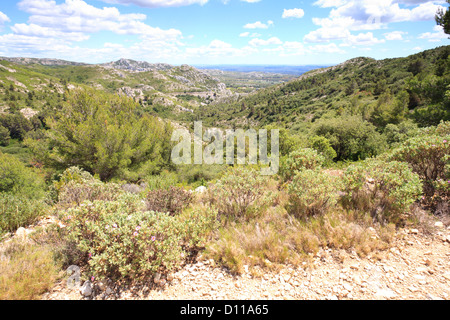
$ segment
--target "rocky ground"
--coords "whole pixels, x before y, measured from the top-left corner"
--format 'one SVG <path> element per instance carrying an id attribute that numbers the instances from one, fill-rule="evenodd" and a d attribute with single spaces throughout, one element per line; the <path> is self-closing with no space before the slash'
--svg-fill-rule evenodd
<path id="1" fill-rule="evenodd" d="M 366 300 L 390 299 L 395 300 L 450 300 L 450 228 L 439 222 L 435 225 L 437 231 L 432 234 L 415 229 L 405 229 L 398 231 L 395 242 L 388 251 L 378 253 L 374 256 L 361 259 L 354 254 L 324 248 L 314 257 L 313 262 L 302 267 L 287 266 L 276 272 L 264 272 L 257 278 L 250 269 L 241 276 L 233 276 L 224 269 L 216 266 L 212 260 L 202 260 L 201 255 L 195 263 L 187 265 L 176 273 L 160 279 L 153 279 L 146 285 L 127 287 L 109 283 L 88 282 L 83 284 L 82 288 L 68 289 L 65 280 L 60 283 L 50 292 L 44 294 L 43 299 L 48 300 L 96 299 L 145 300 L 279 300 L 287 299 L 302 300 L 339 300 L 343 299 Z"/>

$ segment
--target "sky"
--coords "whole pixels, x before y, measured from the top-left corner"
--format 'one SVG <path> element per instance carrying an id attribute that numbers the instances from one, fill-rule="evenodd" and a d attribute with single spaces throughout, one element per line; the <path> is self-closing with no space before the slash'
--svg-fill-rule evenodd
<path id="1" fill-rule="evenodd" d="M 446 10 L 448 6 L 445 1 L 411 0 L 318 0 L 310 1 L 288 0 L 13 0 L 0 0 L 0 56 L 19 57 L 54 58 L 87 63 L 103 63 L 124 58 L 157 63 L 202 65 L 235 64 L 284 65 L 332 65 L 360 56 L 378 59 L 404 57 L 428 49 L 450 44 L 448 37 L 436 23 L 434 17 L 439 8 Z"/>

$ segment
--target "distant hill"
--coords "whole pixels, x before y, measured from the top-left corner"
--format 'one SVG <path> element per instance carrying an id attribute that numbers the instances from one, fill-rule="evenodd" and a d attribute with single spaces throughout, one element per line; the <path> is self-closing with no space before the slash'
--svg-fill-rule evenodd
<path id="1" fill-rule="evenodd" d="M 279 65 L 196 65 L 197 69 L 219 70 L 231 72 L 254 73 L 271 73 L 289 75 L 295 75 L 299 76 L 309 71 L 326 67 L 329 66 L 319 65 L 296 66 L 292 66 L 286 65 L 287 66 Z"/>
<path id="2" fill-rule="evenodd" d="M 363 57 L 352 59 L 336 66 L 308 71 L 296 79 L 257 91 L 236 101 L 232 101 L 200 109 L 195 117 L 200 118 L 209 125 L 230 127 L 239 126 L 259 126 L 274 124 L 300 130 L 309 127 L 312 122 L 324 117 L 332 118 L 345 114 L 354 114 L 374 123 L 382 130 L 392 115 L 395 104 L 406 107 L 406 118 L 412 119 L 422 126 L 435 125 L 441 120 L 450 120 L 450 94 L 446 95 L 450 81 L 450 46 L 444 46 L 403 58 L 379 60 Z"/>

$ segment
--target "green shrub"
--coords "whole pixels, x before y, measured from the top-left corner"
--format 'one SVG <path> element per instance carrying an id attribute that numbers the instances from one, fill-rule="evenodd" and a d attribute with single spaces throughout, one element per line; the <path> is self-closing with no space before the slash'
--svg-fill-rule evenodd
<path id="1" fill-rule="evenodd" d="M 69 239 L 75 243 L 85 259 L 79 263 L 86 263 L 91 274 L 97 278 L 104 278 L 136 280 L 141 280 L 158 272 L 162 273 L 171 271 L 180 266 L 187 252 L 201 243 L 211 222 L 214 218 L 213 212 L 209 211 L 210 216 L 199 217 L 200 213 L 194 212 L 189 218 L 197 217 L 187 225 L 184 220 L 173 217 L 166 213 L 144 212 L 142 203 L 137 196 L 127 195 L 117 201 L 102 201 L 86 202 L 77 208 L 69 209 L 65 214 L 65 220 L 68 225 Z"/>
<path id="2" fill-rule="evenodd" d="M 421 135 L 410 139 L 405 142 L 398 148 L 392 151 L 392 152 L 388 157 L 389 160 L 393 160 L 407 162 L 415 173 L 417 173 L 423 181 L 424 185 L 424 194 L 430 198 L 434 195 L 435 190 L 434 183 L 439 179 L 447 179 L 446 168 L 448 160 L 446 157 L 450 154 L 450 134 L 449 134 L 445 136 L 432 135 L 426 136 Z"/>
<path id="3" fill-rule="evenodd" d="M 291 213 L 299 217 L 309 217 L 315 215 L 323 214 L 327 212 L 329 208 L 334 206 L 337 202 L 338 197 L 337 193 L 338 187 L 336 178 L 323 171 L 306 169 L 298 172 L 288 186 L 289 199 L 288 210 Z"/>
<path id="4" fill-rule="evenodd" d="M 26 227 L 36 222 L 39 218 L 47 213 L 47 205 L 41 200 L 33 200 L 23 196 L 4 193 L 0 193 L 0 234 L 3 232 L 13 232 L 20 227 Z"/>
<path id="5" fill-rule="evenodd" d="M 70 181 L 61 187 L 58 194 L 58 206 L 66 208 L 73 206 L 79 206 L 82 202 L 99 200 L 106 201 L 114 201 L 125 192 L 119 185 L 114 183 L 104 183 L 98 180 L 93 180 L 85 183 L 78 183 L 74 181 Z"/>
<path id="6" fill-rule="evenodd" d="M 407 163 L 393 161 L 387 162 L 379 160 L 369 159 L 362 163 L 350 165 L 344 173 L 343 180 L 344 191 L 346 194 L 343 198 L 344 207 L 348 209 L 356 209 L 370 213 L 373 217 L 383 222 L 387 221 L 389 222 L 398 223 L 402 220 L 402 215 L 408 212 L 411 204 L 415 202 L 421 193 L 422 187 L 419 177 L 409 168 Z"/>
<path id="7" fill-rule="evenodd" d="M 0 125 L 0 146 L 8 146 L 10 141 L 10 133 L 8 129 Z"/>
<path id="8" fill-rule="evenodd" d="M 166 212 L 172 215 L 179 214 L 183 209 L 187 207 L 192 203 L 193 199 L 193 194 L 183 188 L 179 187 L 171 187 L 168 189 L 163 189 L 151 191 L 147 194 L 146 201 L 148 211 Z"/>
<path id="9" fill-rule="evenodd" d="M 332 163 L 333 159 L 337 157 L 337 153 L 336 152 L 332 147 L 329 141 L 329 140 L 324 137 L 319 136 L 315 136 L 310 139 L 309 143 L 310 147 L 317 151 L 320 154 L 325 158 L 325 163 L 328 164 Z"/>
<path id="10" fill-rule="evenodd" d="M 179 183 L 177 175 L 173 173 L 167 171 L 163 171 L 160 175 L 149 176 L 145 178 L 145 182 L 147 186 L 150 191 L 170 188 L 171 186 L 175 186 Z"/>
<path id="11" fill-rule="evenodd" d="M 42 198 L 45 194 L 45 188 L 46 188 L 44 180 L 34 169 L 26 167 L 21 161 L 14 156 L 6 154 L 0 153 L 0 193 L 4 192 L 14 194 L 18 194 L 33 199 Z"/>
<path id="12" fill-rule="evenodd" d="M 281 158 L 280 175 L 284 182 L 289 181 L 293 179 L 297 172 L 303 170 L 308 169 L 313 170 L 319 168 L 323 165 L 325 161 L 325 157 L 320 154 L 315 150 L 310 148 L 305 148 L 298 150 L 291 153 L 286 157 Z"/>
<path id="13" fill-rule="evenodd" d="M 267 176 L 261 176 L 259 170 L 238 166 L 233 168 L 219 180 L 214 184 L 209 187 L 206 195 L 210 203 L 218 209 L 219 213 L 227 217 L 238 218 L 250 218 L 262 212 L 270 205 L 274 198 L 274 193 L 268 189 L 269 179 Z"/>
<path id="14" fill-rule="evenodd" d="M 89 173 L 76 167 L 72 167 L 64 171 L 60 176 L 60 180 L 54 183 L 54 189 L 57 194 L 58 206 L 66 208 L 73 206 L 79 206 L 82 202 L 87 201 L 103 200 L 104 201 L 112 201 L 117 200 L 119 196 L 123 195 L 125 192 L 118 184 L 112 183 L 104 183 L 94 177 Z"/>

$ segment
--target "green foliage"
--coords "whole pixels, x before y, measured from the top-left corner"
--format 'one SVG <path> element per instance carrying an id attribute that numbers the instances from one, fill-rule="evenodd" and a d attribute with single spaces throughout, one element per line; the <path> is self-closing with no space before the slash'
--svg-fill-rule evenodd
<path id="1" fill-rule="evenodd" d="M 386 146 L 386 143 L 383 136 L 377 132 L 375 127 L 371 124 L 363 120 L 358 116 L 342 116 L 342 117 L 330 119 L 324 119 L 317 121 L 314 125 L 313 131 L 315 135 L 322 136 L 328 139 L 337 154 L 336 160 L 362 160 L 369 157 L 375 156 L 382 152 Z"/>
<path id="2" fill-rule="evenodd" d="M 0 115 L 0 125 L 8 130 L 11 138 L 13 139 L 17 139 L 21 141 L 23 140 L 27 132 L 31 131 L 33 129 L 32 125 L 29 120 L 28 120 L 20 113 L 15 113 L 13 114 L 4 114 Z"/>
<path id="3" fill-rule="evenodd" d="M 42 198 L 44 196 L 46 187 L 43 178 L 34 169 L 26 167 L 21 161 L 12 155 L 4 154 L 0 152 L 0 193 L 20 194 L 22 196 L 32 199 Z"/>
<path id="4" fill-rule="evenodd" d="M 80 207 L 68 210 L 65 215 L 65 220 L 68 225 L 69 239 L 75 242 L 83 257 L 89 268 L 89 272 L 97 278 L 127 279 L 136 281 L 145 279 L 157 272 L 166 272 L 173 271 L 181 265 L 188 252 L 201 243 L 206 235 L 207 226 L 211 225 L 214 216 L 213 212 L 208 211 L 209 216 L 195 218 L 189 223 L 165 213 L 149 212 L 144 212 L 141 201 L 136 196 L 126 195 L 127 199 L 121 199 L 107 202 L 103 201 L 86 202 Z M 197 212 L 190 217 L 201 215 Z"/>
<path id="5" fill-rule="evenodd" d="M 24 196 L 5 193 L 0 193 L 0 234 L 6 232 L 14 232 L 20 227 L 26 227 L 36 222 L 40 217 L 44 216 L 47 212 L 48 207 L 43 200 L 34 200 Z"/>
<path id="6" fill-rule="evenodd" d="M 209 203 L 217 208 L 219 213 L 229 218 L 241 218 L 248 219 L 262 213 L 274 200 L 274 193 L 268 188 L 269 180 L 268 176 L 262 176 L 257 169 L 236 166 L 232 168 L 219 180 L 215 183 L 209 186 L 207 193 Z"/>
<path id="7" fill-rule="evenodd" d="M 2 126 L 0 126 L 0 146 L 8 146 L 10 141 L 10 133 L 8 129 Z"/>
<path id="8" fill-rule="evenodd" d="M 151 191 L 147 194 L 146 201 L 147 209 L 148 211 L 163 212 L 168 213 L 172 215 L 180 214 L 183 210 L 191 204 L 193 200 L 193 194 L 181 187 L 174 187 L 172 186 L 168 189 L 163 189 Z"/>
<path id="9" fill-rule="evenodd" d="M 417 125 L 410 120 L 395 124 L 388 124 L 385 128 L 383 134 L 386 138 L 386 142 L 391 146 L 393 145 L 397 145 L 400 143 L 405 141 L 410 138 L 416 134 L 418 129 Z"/>
<path id="10" fill-rule="evenodd" d="M 379 160 L 369 159 L 361 163 L 350 165 L 344 173 L 343 180 L 343 187 L 346 194 L 343 198 L 344 207 L 348 209 L 355 209 L 370 213 L 370 215 L 381 222 L 401 223 L 404 214 L 408 212 L 411 204 L 417 200 L 422 191 L 422 184 L 418 175 L 411 170 L 407 163 L 395 161 L 386 162 Z"/>
<path id="11" fill-rule="evenodd" d="M 450 10 L 448 7 L 446 12 L 445 12 L 441 9 L 440 8 L 436 14 L 435 19 L 437 24 L 443 27 L 444 31 L 446 34 L 450 34 Z M 448 0 L 447 1 L 447 3 L 450 3 L 450 1 Z"/>
<path id="12" fill-rule="evenodd" d="M 279 174 L 283 181 L 286 182 L 292 180 L 298 171 L 309 169 L 313 170 L 322 166 L 326 160 L 325 157 L 320 154 L 315 150 L 310 148 L 305 148 L 294 151 L 286 157 L 282 157 L 280 161 L 280 169 Z"/>
<path id="13" fill-rule="evenodd" d="M 448 130 L 450 122 L 443 122 L 438 127 L 422 130 L 421 134 L 406 141 L 400 146 L 392 151 L 388 157 L 389 160 L 394 160 L 407 162 L 411 166 L 412 170 L 418 174 L 424 183 L 424 192 L 427 197 L 432 197 L 435 191 L 434 182 L 439 179 L 447 179 L 446 167 L 450 150 L 450 134 Z"/>
<path id="14" fill-rule="evenodd" d="M 315 136 L 309 139 L 309 146 L 314 149 L 321 155 L 325 158 L 324 164 L 331 164 L 333 160 L 333 159 L 337 157 L 337 153 L 336 152 L 332 147 L 329 141 L 329 140 L 324 137 L 319 136 Z"/>
<path id="15" fill-rule="evenodd" d="M 320 215 L 324 214 L 337 203 L 338 195 L 337 196 L 338 186 L 338 182 L 336 178 L 319 169 L 314 170 L 308 169 L 297 171 L 292 181 L 287 186 L 289 197 L 288 212 L 298 217 L 310 217 L 316 215 Z"/>
<path id="16" fill-rule="evenodd" d="M 38 141 L 27 139 L 27 143 L 44 163 L 58 169 L 63 169 L 73 166 L 78 166 L 94 174 L 98 174 L 103 181 L 113 178 L 126 178 L 135 180 L 146 175 L 159 172 L 163 166 L 168 164 L 170 157 L 170 141 L 171 129 L 169 125 L 165 125 L 155 118 L 144 115 L 140 117 L 136 114 L 138 105 L 128 98 L 117 96 L 110 96 L 91 90 L 74 90 L 69 93 L 61 111 L 54 118 L 48 119 L 47 124 L 50 128 L 44 146 Z"/>

